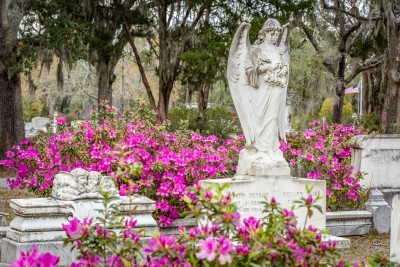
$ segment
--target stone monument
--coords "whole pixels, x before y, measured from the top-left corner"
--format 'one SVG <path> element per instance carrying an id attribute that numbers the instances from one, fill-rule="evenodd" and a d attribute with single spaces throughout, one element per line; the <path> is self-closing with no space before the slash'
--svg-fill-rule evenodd
<path id="1" fill-rule="evenodd" d="M 104 177 L 98 172 L 89 172 L 79 168 L 69 172 L 62 172 L 56 175 L 54 179 L 54 184 L 51 198 L 21 199 L 15 199 L 11 200 L 10 205 L 15 216 L 6 232 L 6 238 L 2 240 L 1 257 L 2 263 L 11 264 L 19 255 L 20 250 L 30 250 L 32 245 L 35 244 L 40 252 L 49 252 L 60 257 L 59 266 L 69 266 L 71 262 L 75 260 L 76 254 L 63 246 L 63 238 L 67 236 L 62 228 L 62 224 L 67 224 L 74 216 L 81 220 L 85 218 L 95 218 L 99 216 L 99 210 L 103 209 L 102 196 L 99 192 L 116 191 L 116 188 L 111 177 Z M 126 218 L 133 217 L 137 220 L 136 228 L 140 229 L 145 228 L 148 233 L 152 233 L 158 226 L 152 215 L 155 208 L 155 202 L 146 197 L 136 195 L 123 197 L 121 196 L 112 204 L 116 205 Z M 150 237 L 145 234 L 141 240 L 144 241 Z"/>
<path id="2" fill-rule="evenodd" d="M 46 126 L 50 123 L 50 119 L 45 117 L 35 117 L 33 118 L 32 119 L 32 125 L 35 130 L 41 130 L 46 132 L 47 130 Z"/>
<path id="3" fill-rule="evenodd" d="M 207 180 L 203 183 L 230 183 L 229 190 L 235 192 L 235 200 L 243 217 L 254 216 L 260 218 L 264 216 L 262 213 L 264 200 L 273 197 L 285 207 L 290 208 L 293 202 L 306 194 L 306 184 L 313 187 L 312 195 L 322 197 L 318 204 L 323 207 L 323 215 L 316 211 L 314 217 L 307 222 L 321 229 L 325 228 L 325 209 L 326 181 L 296 178 L 292 177 L 290 173 L 290 168 L 281 151 L 279 138 L 285 141 L 285 129 L 286 117 L 285 113 L 290 61 L 289 53 L 290 33 L 290 24 L 281 25 L 276 19 L 267 19 L 259 33 L 258 38 L 252 46 L 249 40 L 250 23 L 242 23 L 235 35 L 230 48 L 228 63 L 227 76 L 232 97 L 246 140 L 246 146 L 240 151 L 236 177 L 224 179 Z M 305 219 L 305 210 L 297 210 L 300 226 Z"/>

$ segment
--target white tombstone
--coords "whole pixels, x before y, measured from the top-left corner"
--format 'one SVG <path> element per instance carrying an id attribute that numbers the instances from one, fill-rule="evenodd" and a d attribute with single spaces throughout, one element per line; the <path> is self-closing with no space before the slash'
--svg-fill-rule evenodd
<path id="1" fill-rule="evenodd" d="M 35 117 L 33 118 L 32 119 L 32 124 L 34 129 L 41 130 L 45 130 L 46 132 L 46 125 L 50 123 L 50 119 L 45 117 Z"/>
<path id="2" fill-rule="evenodd" d="M 390 259 L 392 261 L 399 264 L 400 264 L 400 195 L 393 196 L 392 203 L 391 226 L 390 237 L 390 255 L 396 255 Z"/>
<path id="3" fill-rule="evenodd" d="M 351 163 L 354 167 L 355 172 L 361 171 L 366 173 L 363 180 L 359 182 L 365 189 L 374 188 L 400 188 L 400 168 L 400 135 L 390 134 L 392 135 L 362 135 L 356 136 L 351 140 L 350 145 L 353 149 L 352 156 L 352 161 Z"/>

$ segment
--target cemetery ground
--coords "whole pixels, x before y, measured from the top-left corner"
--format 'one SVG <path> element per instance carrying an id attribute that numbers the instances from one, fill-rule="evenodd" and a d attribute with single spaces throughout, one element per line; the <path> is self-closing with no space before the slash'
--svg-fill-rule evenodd
<path id="1" fill-rule="evenodd" d="M 379 234 L 375 232 L 370 232 L 369 234 L 362 236 L 355 236 L 345 237 L 350 239 L 350 248 L 338 250 L 343 258 L 350 259 L 354 263 L 359 263 L 364 260 L 374 255 L 379 252 L 389 255 L 390 253 L 390 234 Z M 1 212 L 5 212 L 11 215 L 6 219 L 9 223 L 13 217 L 12 212 L 9 206 L 10 199 L 27 198 L 32 198 L 37 197 L 26 189 L 15 189 L 11 190 L 7 188 L 0 188 L 0 202 Z"/>

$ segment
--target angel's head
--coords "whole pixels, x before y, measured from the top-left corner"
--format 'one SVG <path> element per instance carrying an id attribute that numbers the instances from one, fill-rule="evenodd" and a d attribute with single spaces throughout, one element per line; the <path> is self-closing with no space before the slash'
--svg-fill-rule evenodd
<path id="1" fill-rule="evenodd" d="M 276 44 L 278 38 L 282 31 L 282 29 L 281 25 L 278 20 L 274 19 L 268 19 L 264 24 L 258 35 L 258 39 L 255 44 L 260 44 L 264 42 L 264 41 L 268 42 L 272 44 Z"/>

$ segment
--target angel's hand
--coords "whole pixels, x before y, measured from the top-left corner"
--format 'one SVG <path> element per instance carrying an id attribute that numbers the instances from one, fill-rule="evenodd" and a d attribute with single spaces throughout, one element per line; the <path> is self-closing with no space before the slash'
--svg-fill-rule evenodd
<path id="1" fill-rule="evenodd" d="M 285 64 L 277 73 L 278 77 L 282 78 L 285 77 L 286 74 L 288 69 L 287 68 Z"/>
<path id="2" fill-rule="evenodd" d="M 278 63 L 275 65 L 275 69 L 278 70 L 279 70 L 280 73 L 281 71 L 281 70 L 284 66 L 284 64 L 282 63 Z"/>

